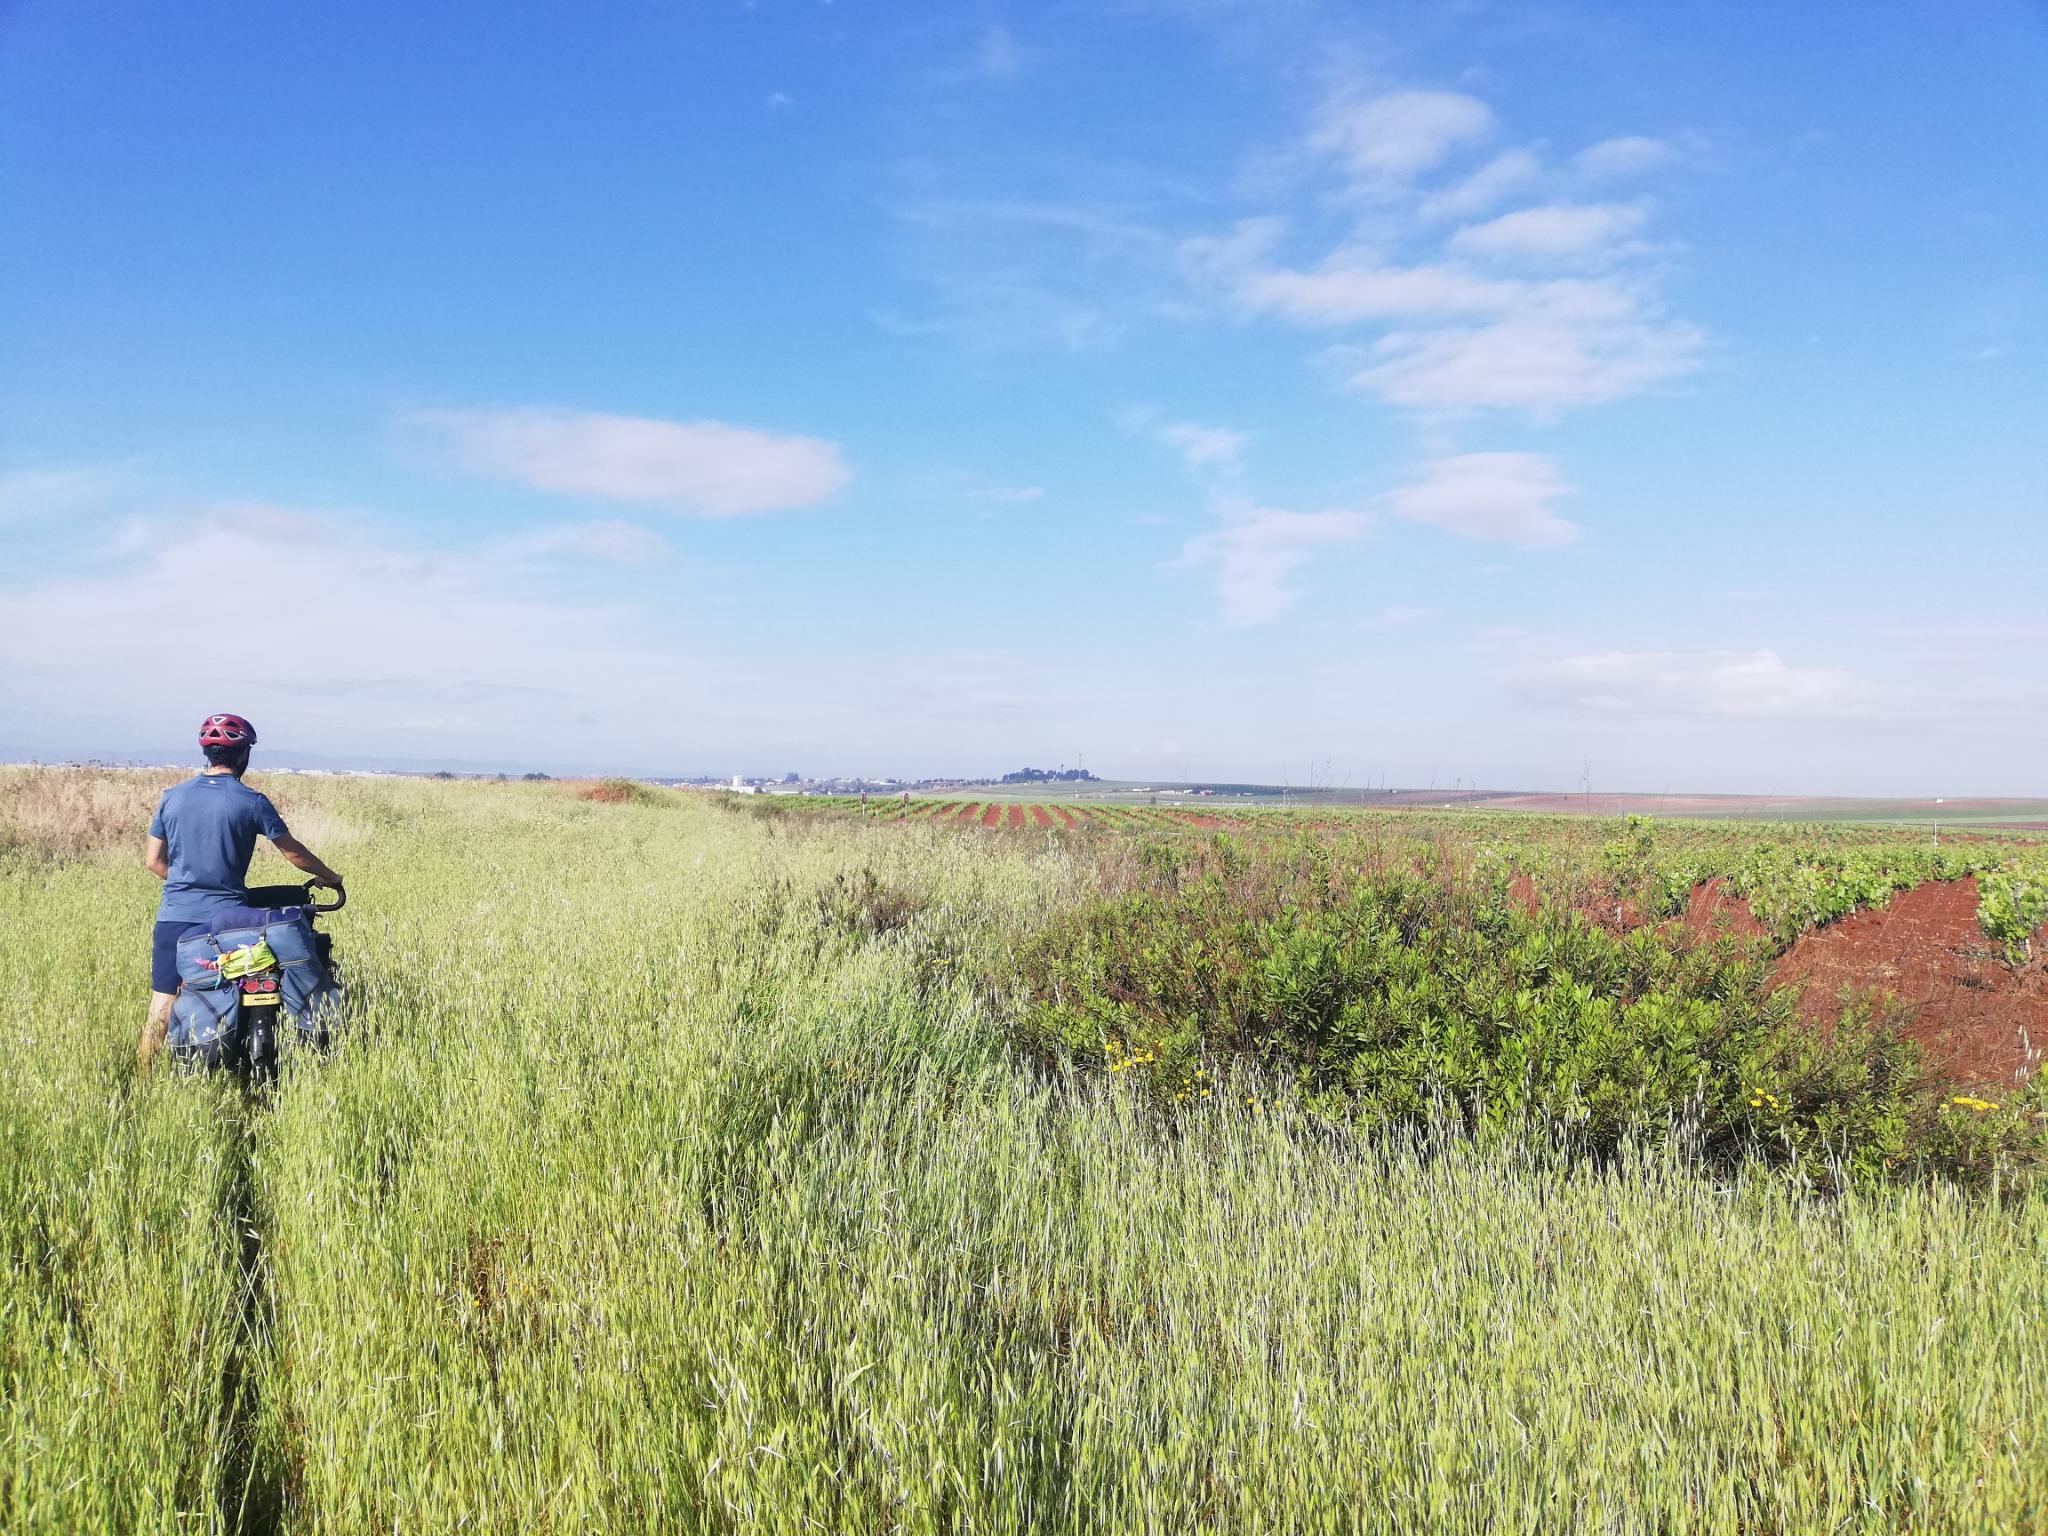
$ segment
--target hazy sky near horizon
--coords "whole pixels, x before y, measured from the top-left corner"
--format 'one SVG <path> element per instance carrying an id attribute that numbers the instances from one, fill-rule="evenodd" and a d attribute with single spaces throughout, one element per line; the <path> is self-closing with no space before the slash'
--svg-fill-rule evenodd
<path id="1" fill-rule="evenodd" d="M 1077 761 L 1117 776 L 1805 792 L 2048 793 L 2048 10 L 2019 0 L 1958 6 L 1337 5 L 1304 0 L 912 5 L 783 0 L 299 7 L 15 0 L 0 17 L 0 754 L 54 756 L 179 746 L 207 710 L 241 710 L 275 746 L 319 755 L 679 772 L 983 772 Z"/>

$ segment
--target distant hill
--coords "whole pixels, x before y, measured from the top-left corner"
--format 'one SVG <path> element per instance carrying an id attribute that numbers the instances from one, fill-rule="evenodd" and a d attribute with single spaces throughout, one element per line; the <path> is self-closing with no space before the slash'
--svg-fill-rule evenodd
<path id="1" fill-rule="evenodd" d="M 1020 770 L 1003 775 L 1000 782 L 1005 784 L 1070 783 L 1097 782 L 1097 776 L 1088 770 L 1078 768 L 1072 769 L 1049 770 L 1027 767 Z"/>

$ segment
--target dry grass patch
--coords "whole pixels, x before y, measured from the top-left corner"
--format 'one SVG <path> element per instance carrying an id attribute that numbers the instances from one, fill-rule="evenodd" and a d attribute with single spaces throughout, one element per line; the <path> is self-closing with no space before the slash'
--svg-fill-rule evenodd
<path id="1" fill-rule="evenodd" d="M 139 858 L 146 830 L 161 792 L 182 776 L 171 772 L 34 768 L 0 771 L 0 849 L 68 862 L 130 856 Z"/>

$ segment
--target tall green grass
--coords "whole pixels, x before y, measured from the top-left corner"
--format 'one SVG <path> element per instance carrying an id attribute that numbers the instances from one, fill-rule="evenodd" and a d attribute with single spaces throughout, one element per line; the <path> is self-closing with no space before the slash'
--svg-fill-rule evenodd
<path id="1" fill-rule="evenodd" d="M 48 872 L 10 867 L 0 879 L 0 1531 L 177 1530 L 189 1515 L 205 1530 L 240 1495 L 232 1484 L 248 1463 L 241 1381 L 249 1355 L 239 1218 L 246 1127 L 237 1098 L 211 1083 L 134 1085 L 134 1044 L 146 1003 L 147 908 L 134 882 L 91 867 Z"/>
<path id="2" fill-rule="evenodd" d="M 131 1086 L 150 889 L 138 870 L 10 856 L 0 864 L 1 1017 L 0 1530 L 687 1531 L 2016 1530 L 2048 1520 L 2048 1403 L 2041 1375 L 2048 1196 L 1995 1203 L 1934 1184 L 1809 1200 L 1754 1167 L 1714 1180 L 1638 1148 L 1594 1170 L 1538 1144 L 1479 1147 L 1447 1132 L 1345 1136 L 1227 1078 L 1192 1112 L 1164 1118 L 1121 1083 L 1021 1067 L 1011 1047 L 1018 955 L 1049 913 L 1082 899 L 1086 849 L 904 825 L 758 820 L 703 803 L 594 805 L 547 787 L 334 786 L 331 815 L 371 830 L 350 856 L 350 910 L 334 922 L 361 1019 L 332 1058 L 295 1062 L 273 1100 L 248 1111 L 215 1085 L 163 1076 Z"/>

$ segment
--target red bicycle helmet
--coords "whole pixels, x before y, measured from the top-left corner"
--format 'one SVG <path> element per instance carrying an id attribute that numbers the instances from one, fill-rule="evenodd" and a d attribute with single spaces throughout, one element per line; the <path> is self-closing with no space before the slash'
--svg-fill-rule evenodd
<path id="1" fill-rule="evenodd" d="M 199 741 L 201 747 L 220 746 L 253 745 L 258 741 L 255 729 L 244 717 L 230 713 L 216 713 L 206 718 L 201 727 Z"/>

